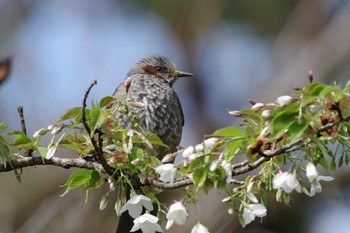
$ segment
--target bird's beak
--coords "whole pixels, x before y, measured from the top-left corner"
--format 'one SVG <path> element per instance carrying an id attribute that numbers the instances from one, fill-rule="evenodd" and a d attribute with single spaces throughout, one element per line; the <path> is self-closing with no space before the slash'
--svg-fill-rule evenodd
<path id="1" fill-rule="evenodd" d="M 174 76 L 178 78 L 183 77 L 190 77 L 195 76 L 191 73 L 181 71 L 175 70 L 174 72 Z"/>

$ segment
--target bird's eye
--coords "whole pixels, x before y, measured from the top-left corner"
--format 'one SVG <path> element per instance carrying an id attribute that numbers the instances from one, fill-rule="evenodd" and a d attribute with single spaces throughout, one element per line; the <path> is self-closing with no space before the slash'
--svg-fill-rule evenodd
<path id="1" fill-rule="evenodd" d="M 165 71 L 165 67 L 160 66 L 156 66 L 155 69 L 159 72 L 164 72 Z"/>

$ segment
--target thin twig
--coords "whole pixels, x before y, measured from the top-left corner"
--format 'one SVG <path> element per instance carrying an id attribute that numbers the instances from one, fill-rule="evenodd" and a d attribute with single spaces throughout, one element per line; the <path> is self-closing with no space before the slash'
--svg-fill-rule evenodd
<path id="1" fill-rule="evenodd" d="M 22 132 L 26 135 L 27 135 L 26 125 L 25 120 L 23 108 L 22 104 L 21 106 L 19 106 L 17 110 L 18 110 L 19 115 L 20 119 Z M 31 149 L 27 151 L 26 152 L 24 156 L 29 157 L 27 156 L 32 156 L 33 150 Z"/>
<path id="2" fill-rule="evenodd" d="M 20 119 L 22 132 L 27 135 L 26 126 L 24 115 L 23 108 L 23 106 L 22 105 L 18 107 L 18 111 Z"/>
<path id="3" fill-rule="evenodd" d="M 100 132 L 98 132 L 98 144 L 96 141 L 93 134 L 92 133 L 90 128 L 86 121 L 86 114 L 85 110 L 86 108 L 86 104 L 87 98 L 93 86 L 97 84 L 97 82 L 95 79 L 91 84 L 87 90 L 84 95 L 83 101 L 82 114 L 82 123 L 84 127 L 89 135 L 90 139 L 95 150 L 97 156 L 102 166 L 106 172 L 107 174 L 112 175 L 114 174 L 114 169 L 109 166 L 103 155 L 102 142 L 102 140 Z"/>

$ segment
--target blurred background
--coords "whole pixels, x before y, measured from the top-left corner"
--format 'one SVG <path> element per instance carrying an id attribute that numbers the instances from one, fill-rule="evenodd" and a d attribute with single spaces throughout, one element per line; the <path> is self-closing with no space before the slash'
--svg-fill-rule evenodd
<path id="1" fill-rule="evenodd" d="M 23 105 L 29 135 L 57 120 L 62 112 L 71 107 L 80 106 L 85 90 L 95 78 L 98 82 L 90 94 L 90 99 L 97 100 L 106 95 L 111 95 L 118 84 L 122 82 L 130 66 L 137 60 L 145 56 L 157 54 L 165 55 L 173 59 L 179 69 L 193 73 L 197 77 L 179 80 L 174 86 L 182 103 L 186 120 L 181 146 L 198 143 L 208 134 L 219 128 L 238 123 L 226 113 L 228 109 L 239 109 L 249 107 L 248 99 L 264 102 L 274 101 L 279 95 L 288 94 L 293 87 L 306 85 L 308 71 L 312 69 L 316 80 L 330 84 L 334 82 L 345 84 L 350 76 L 350 0 L 284 0 L 245 1 L 241 0 L 148 0 L 129 1 L 125 0 L 74 0 L 35 1 L 31 0 L 0 0 L 0 59 L 11 56 L 14 61 L 10 76 L 0 87 L 0 120 L 9 124 L 9 130 L 21 129 L 16 107 Z M 91 194 L 90 200 L 85 204 L 83 192 L 74 192 L 63 198 L 58 197 L 65 190 L 57 186 L 64 184 L 71 171 L 53 167 L 39 167 L 24 169 L 23 184 L 18 184 L 13 173 L 0 174 L 0 232 L 34 232 L 115 232 L 117 220 L 113 207 L 113 198 L 105 211 L 98 211 L 99 201 L 107 191 L 107 187 Z M 234 216 L 227 214 L 227 206 L 221 202 L 223 194 L 213 192 L 199 197 L 198 210 L 201 221 L 212 233 L 231 232 L 305 232 L 312 233 L 347 232 L 350 228 L 350 183 L 349 172 L 346 168 L 335 174 L 336 181 L 324 185 L 324 192 L 311 199 L 301 194 L 295 194 L 290 208 L 270 198 L 267 216 L 262 221 L 258 220 L 242 229 Z M 189 232 L 195 222 L 195 216 L 192 210 L 187 226 L 175 226 L 170 232 Z M 174 197 L 179 200 L 183 193 L 179 192 Z M 75 156 L 65 153 L 66 157 Z"/>

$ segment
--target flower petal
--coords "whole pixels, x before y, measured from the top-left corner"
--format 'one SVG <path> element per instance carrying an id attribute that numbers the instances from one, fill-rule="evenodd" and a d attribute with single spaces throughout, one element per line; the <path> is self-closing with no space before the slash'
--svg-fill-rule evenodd
<path id="1" fill-rule="evenodd" d="M 191 233 L 209 233 L 208 229 L 203 225 L 198 222 L 193 228 L 192 227 Z"/>

